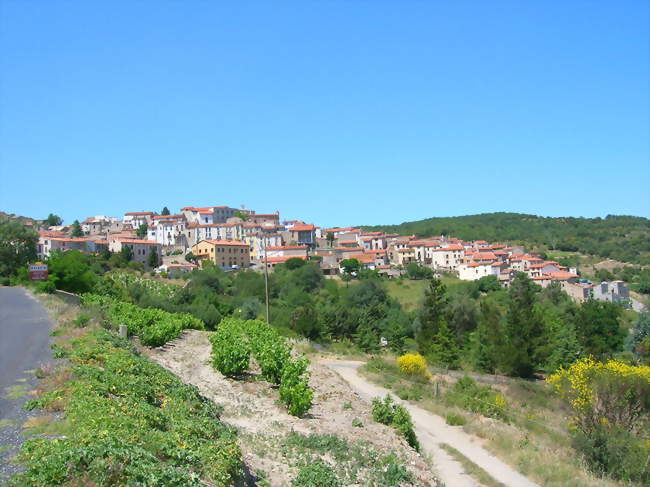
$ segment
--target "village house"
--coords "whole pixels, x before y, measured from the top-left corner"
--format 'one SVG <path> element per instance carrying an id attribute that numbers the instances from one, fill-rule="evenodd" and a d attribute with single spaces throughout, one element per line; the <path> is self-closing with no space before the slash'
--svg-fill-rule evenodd
<path id="1" fill-rule="evenodd" d="M 222 240 L 209 240 L 205 239 L 192 246 L 192 253 L 200 260 L 206 259 L 211 261 L 219 267 L 224 268 L 246 268 L 250 266 L 250 248 L 248 243 L 242 241 Z"/>
<path id="2" fill-rule="evenodd" d="M 186 220 L 183 214 L 175 215 L 161 215 L 152 217 L 152 224 L 148 227 L 147 234 L 147 239 L 159 243 L 163 246 L 175 246 L 185 248 L 188 246 L 186 232 Z"/>
<path id="3" fill-rule="evenodd" d="M 153 212 L 146 212 L 142 211 L 140 212 L 129 212 L 124 214 L 123 223 L 125 226 L 129 226 L 136 231 L 140 226 L 145 224 L 150 225 L 152 221 L 154 214 Z"/>
<path id="4" fill-rule="evenodd" d="M 142 263 L 146 268 L 150 268 L 149 264 L 151 261 L 151 254 L 156 254 L 156 260 L 158 264 L 162 263 L 162 245 L 157 242 L 129 237 L 130 236 L 120 236 L 114 235 L 109 237 L 109 250 L 114 253 L 121 252 L 124 246 L 128 246 L 131 251 L 131 260 Z"/>

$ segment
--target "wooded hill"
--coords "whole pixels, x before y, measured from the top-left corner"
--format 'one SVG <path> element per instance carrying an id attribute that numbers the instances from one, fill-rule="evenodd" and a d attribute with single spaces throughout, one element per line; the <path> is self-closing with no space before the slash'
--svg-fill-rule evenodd
<path id="1" fill-rule="evenodd" d="M 609 215 L 603 218 L 545 217 L 526 214 L 498 212 L 454 217 L 438 217 L 392 225 L 361 226 L 364 230 L 379 231 L 424 237 L 439 235 L 453 236 L 465 240 L 483 240 L 525 245 L 528 249 L 543 249 L 579 252 L 636 264 L 650 265 L 650 220 L 642 217 Z"/>

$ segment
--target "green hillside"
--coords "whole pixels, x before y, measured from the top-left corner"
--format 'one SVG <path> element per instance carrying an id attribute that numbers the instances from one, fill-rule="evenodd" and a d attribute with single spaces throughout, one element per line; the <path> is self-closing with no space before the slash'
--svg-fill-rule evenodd
<path id="1" fill-rule="evenodd" d="M 364 230 L 381 231 L 406 235 L 414 234 L 423 237 L 438 235 L 446 235 L 468 240 L 485 240 L 523 244 L 530 248 L 540 248 L 584 253 L 617 260 L 645 265 L 650 265 L 650 220 L 642 217 L 609 215 L 603 218 L 543 217 L 533 215 L 514 213 L 487 213 L 483 214 L 452 217 L 439 217 L 403 223 L 396 225 L 361 226 Z"/>

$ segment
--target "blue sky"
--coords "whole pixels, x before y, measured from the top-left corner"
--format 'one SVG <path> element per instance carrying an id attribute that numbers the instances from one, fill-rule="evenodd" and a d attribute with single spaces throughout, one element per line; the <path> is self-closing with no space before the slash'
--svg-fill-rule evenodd
<path id="1" fill-rule="evenodd" d="M 175 209 L 188 205 L 245 205 L 260 212 L 280 210 L 283 217 L 301 219 L 323 225 L 393 223 L 424 218 L 494 211 L 516 211 L 543 215 L 600 216 L 623 213 L 650 217 L 649 5 L 647 1 L 445 1 L 276 1 L 272 2 L 152 1 L 95 2 L 2 0 L 0 10 L 0 209 L 39 218 L 55 211 L 68 222 L 96 214 L 120 215 L 125 211 Z"/>

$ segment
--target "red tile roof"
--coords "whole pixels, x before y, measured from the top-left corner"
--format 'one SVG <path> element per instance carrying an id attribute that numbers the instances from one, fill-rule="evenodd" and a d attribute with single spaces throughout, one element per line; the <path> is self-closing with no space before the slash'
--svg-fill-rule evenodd
<path id="1" fill-rule="evenodd" d="M 139 216 L 154 215 L 153 212 L 128 212 L 124 214 L 126 215 L 124 216 Z"/>
<path id="2" fill-rule="evenodd" d="M 206 239 L 201 241 L 198 243 L 205 242 L 206 242 L 212 245 L 226 246 L 230 246 L 249 247 L 249 244 L 245 243 L 246 242 L 227 240 L 212 240 Z"/>

